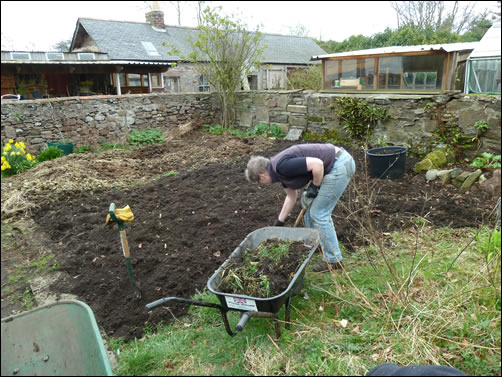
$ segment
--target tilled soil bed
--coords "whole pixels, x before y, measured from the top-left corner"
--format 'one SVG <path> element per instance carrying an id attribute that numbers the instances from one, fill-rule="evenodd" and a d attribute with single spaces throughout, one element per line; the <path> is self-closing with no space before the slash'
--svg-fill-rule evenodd
<path id="1" fill-rule="evenodd" d="M 145 311 L 144 305 L 166 296 L 189 297 L 204 289 L 209 278 L 247 235 L 257 229 L 272 225 L 279 213 L 284 199 L 284 191 L 279 184 L 262 186 L 249 184 L 244 178 L 244 170 L 251 154 L 261 154 L 268 157 L 297 142 L 215 136 L 197 131 L 183 138 L 133 151 L 111 151 L 99 154 L 73 155 L 45 163 L 7 181 L 2 180 L 2 220 L 14 221 L 21 216 L 29 216 L 35 223 L 34 234 L 40 235 L 41 244 L 23 243 L 23 256 L 34 259 L 41 248 L 52 254 L 64 277 L 50 287 L 53 292 L 74 294 L 92 308 L 98 323 L 110 335 L 130 339 L 141 336 L 145 324 L 156 325 L 187 313 L 187 306 L 179 304 L 168 305 L 168 310 Z M 435 227 L 468 227 L 486 223 L 496 200 L 481 191 L 463 193 L 453 187 L 426 182 L 424 176 L 412 174 L 413 159 L 407 158 L 406 174 L 398 180 L 377 180 L 368 177 L 366 159 L 363 151 L 346 148 L 356 159 L 357 172 L 334 212 L 333 219 L 340 242 L 348 249 L 345 256 L 350 265 L 350 252 L 368 241 L 363 232 L 361 219 L 367 217 L 378 234 L 411 228 L 419 216 Z M 126 228 L 134 275 L 143 292 L 141 299 L 137 299 L 127 273 L 117 227 L 105 226 L 106 216 L 111 202 L 119 208 L 130 206 L 136 218 Z M 2 284 L 4 280 L 4 267 L 19 249 L 2 250 Z M 286 226 L 292 226 L 301 209 L 298 204 Z M 18 211 L 8 210 L 4 204 L 14 204 Z M 164 174 L 175 171 L 178 175 Z"/>

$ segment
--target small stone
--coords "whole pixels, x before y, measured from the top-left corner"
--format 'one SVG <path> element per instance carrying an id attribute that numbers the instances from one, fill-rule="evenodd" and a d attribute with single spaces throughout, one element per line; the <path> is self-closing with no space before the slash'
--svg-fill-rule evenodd
<path id="1" fill-rule="evenodd" d="M 479 177 L 480 177 L 482 173 L 483 172 L 479 169 L 474 172 L 470 174 L 469 175 L 464 181 L 461 187 L 461 189 L 465 190 L 469 190 L 472 185 L 476 182 L 477 182 Z"/>
<path id="2" fill-rule="evenodd" d="M 464 171 L 455 178 L 457 180 L 463 182 L 471 175 L 471 172 L 465 171 Z"/>
<path id="3" fill-rule="evenodd" d="M 462 169 L 458 168 L 456 168 L 450 171 L 450 178 L 455 179 L 458 175 L 462 173 Z"/>
<path id="4" fill-rule="evenodd" d="M 431 181 L 435 180 L 438 176 L 438 172 L 440 172 L 436 169 L 431 169 L 426 172 L 426 179 L 427 181 Z"/>

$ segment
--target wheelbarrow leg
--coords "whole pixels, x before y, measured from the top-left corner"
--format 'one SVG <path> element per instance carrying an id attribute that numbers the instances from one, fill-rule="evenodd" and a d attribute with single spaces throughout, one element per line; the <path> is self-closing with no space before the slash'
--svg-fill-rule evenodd
<path id="1" fill-rule="evenodd" d="M 290 328 L 290 312 L 291 294 L 286 301 L 285 310 L 285 328 L 288 329 Z"/>
<path id="2" fill-rule="evenodd" d="M 227 311 L 223 310 L 225 309 L 220 309 L 220 311 L 225 327 L 226 330 L 229 335 L 232 336 L 236 335 L 237 334 L 231 331 L 230 327 L 227 316 Z"/>
<path id="3" fill-rule="evenodd" d="M 277 318 L 275 318 L 274 321 L 275 330 L 276 334 L 276 338 L 279 339 L 281 337 L 281 333 L 279 319 Z"/>

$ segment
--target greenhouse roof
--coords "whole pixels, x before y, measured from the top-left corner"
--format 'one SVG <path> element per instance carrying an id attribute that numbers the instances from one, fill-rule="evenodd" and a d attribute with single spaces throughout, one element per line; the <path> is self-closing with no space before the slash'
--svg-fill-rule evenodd
<path id="1" fill-rule="evenodd" d="M 499 19 L 498 21 L 494 22 L 493 26 L 489 29 L 475 48 L 469 57 L 469 59 L 485 58 L 490 57 L 501 57 L 501 23 Z"/>

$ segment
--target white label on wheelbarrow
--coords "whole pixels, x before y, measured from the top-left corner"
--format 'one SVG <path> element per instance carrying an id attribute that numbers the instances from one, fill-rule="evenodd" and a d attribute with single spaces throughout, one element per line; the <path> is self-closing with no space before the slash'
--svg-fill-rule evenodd
<path id="1" fill-rule="evenodd" d="M 230 308 L 249 311 L 258 311 L 255 301 L 251 299 L 239 298 L 240 297 L 225 296 L 226 302 L 227 302 L 227 306 Z"/>

